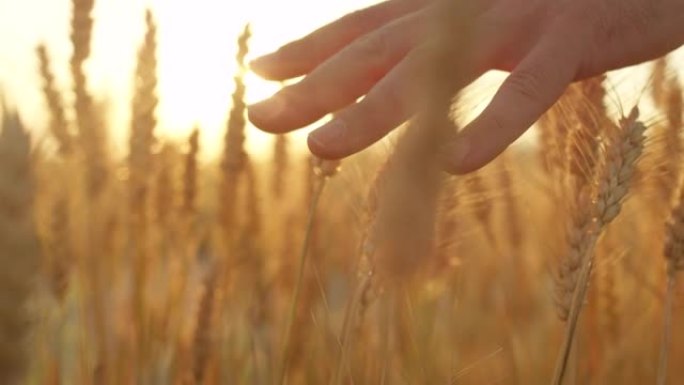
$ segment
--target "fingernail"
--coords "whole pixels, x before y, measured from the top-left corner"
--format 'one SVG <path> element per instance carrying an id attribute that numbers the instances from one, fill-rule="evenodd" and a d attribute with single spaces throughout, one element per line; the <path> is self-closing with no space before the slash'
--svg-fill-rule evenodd
<path id="1" fill-rule="evenodd" d="M 252 70 L 254 70 L 258 71 L 269 65 L 276 57 L 277 55 L 277 51 L 272 53 L 271 53 L 258 57 L 254 59 L 249 62 L 249 65 Z"/>
<path id="2" fill-rule="evenodd" d="M 283 96 L 276 94 L 270 98 L 254 104 L 248 107 L 248 111 L 251 119 L 254 119 L 260 121 L 272 121 L 277 119 L 283 112 L 286 108 L 286 102 Z"/>
<path id="3" fill-rule="evenodd" d="M 440 157 L 446 171 L 452 173 L 460 173 L 463 167 L 464 162 L 470 151 L 470 144 L 466 138 L 458 138 L 446 144 L 440 151 Z"/>
<path id="4" fill-rule="evenodd" d="M 311 133 L 308 138 L 309 139 L 309 143 L 315 146 L 315 150 L 321 150 L 325 152 L 346 136 L 347 126 L 345 122 L 339 119 L 336 119 L 322 126 Z"/>

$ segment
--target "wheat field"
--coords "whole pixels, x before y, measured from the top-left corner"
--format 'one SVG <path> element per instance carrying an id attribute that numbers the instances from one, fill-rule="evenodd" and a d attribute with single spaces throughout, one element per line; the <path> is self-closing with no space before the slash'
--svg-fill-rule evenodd
<path id="1" fill-rule="evenodd" d="M 573 84 L 536 125 L 537 141 L 512 147 L 491 164 L 474 173 L 453 178 L 437 170 L 428 150 L 454 127 L 447 119 L 450 101 L 438 88 L 431 111 L 402 129 L 383 150 L 375 148 L 339 162 L 322 161 L 296 149 L 290 135 L 277 135 L 265 161 L 247 152 L 244 142 L 254 128 L 245 119 L 245 58 L 249 50 L 250 26 L 236 39 L 238 71 L 219 158 L 203 161 L 200 126 L 183 142 L 159 135 L 157 60 L 158 39 L 154 13 L 146 12 L 146 33 L 140 44 L 132 81 L 130 133 L 125 155 L 112 150 L 106 107 L 90 92 L 84 66 L 90 55 L 94 0 L 73 0 L 69 89 L 59 88 L 49 45 L 36 47 L 44 106 L 49 118 L 48 136 L 38 141 L 12 106 L 12 94 L 3 94 L 0 163 L 0 384 L 30 385 L 407 384 L 677 384 L 684 380 L 684 276 L 684 170 L 682 166 L 682 90 L 676 62 L 666 57 L 649 64 L 651 75 L 640 100 L 653 107 L 653 113 L 640 115 L 639 105 L 611 105 L 616 99 L 605 75 Z"/>

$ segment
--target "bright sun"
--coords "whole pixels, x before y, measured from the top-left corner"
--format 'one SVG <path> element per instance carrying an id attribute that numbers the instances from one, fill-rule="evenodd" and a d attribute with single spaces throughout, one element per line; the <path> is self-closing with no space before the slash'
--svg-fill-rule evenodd
<path id="1" fill-rule="evenodd" d="M 340 1 L 329 1 L 324 4 L 310 0 L 297 0 L 285 2 L 261 1 L 242 2 L 239 7 L 233 2 L 202 0 L 190 3 L 159 1 L 154 4 L 159 20 L 159 67 L 161 103 L 158 111 L 165 133 L 174 137 L 185 136 L 195 124 L 201 125 L 206 151 L 213 154 L 220 150 L 221 140 L 234 86 L 233 77 L 237 70 L 235 59 L 237 37 L 249 21 L 253 33 L 248 58 L 274 50 L 281 44 L 299 37 L 322 24 L 349 11 L 373 2 L 368 0 Z M 249 72 L 245 78 L 247 91 L 246 102 L 250 103 L 266 98 L 279 89 L 281 84 L 264 80 Z M 246 143 L 250 151 L 258 156 L 268 155 L 271 136 L 252 129 Z M 296 11 L 306 9 L 306 14 Z"/>
<path id="2" fill-rule="evenodd" d="M 203 157 L 212 159 L 219 153 L 234 86 L 236 39 L 248 21 L 252 26 L 253 36 L 250 42 L 250 57 L 268 52 L 348 12 L 372 4 L 375 0 L 290 0 L 286 2 L 271 0 L 222 1 L 214 0 L 175 1 L 161 0 L 123 1 L 119 0 L 96 0 L 93 15 L 95 21 L 92 42 L 92 54 L 86 65 L 89 89 L 100 99 L 106 100 L 111 124 L 110 136 L 117 150 L 125 150 L 128 134 L 132 77 L 136 52 L 144 32 L 144 9 L 151 7 L 158 25 L 158 58 L 160 103 L 157 112 L 160 134 L 178 139 L 184 138 L 196 124 L 202 127 Z M 72 49 L 69 40 L 71 0 L 38 0 L 0 1 L 0 63 L 0 87 L 19 108 L 27 123 L 41 133 L 47 123 L 44 101 L 37 72 L 35 48 L 40 42 L 48 47 L 59 85 L 64 91 L 65 99 L 70 100 L 70 78 L 68 64 Z M 245 79 L 248 103 L 267 97 L 279 88 L 280 84 L 265 81 L 249 73 Z M 255 155 L 266 156 L 271 136 L 252 130 L 248 137 L 248 146 Z"/>
<path id="3" fill-rule="evenodd" d="M 160 105 L 157 112 L 160 134 L 178 139 L 184 139 L 196 124 L 202 128 L 203 155 L 207 159 L 216 157 L 222 148 L 222 141 L 234 86 L 233 77 L 237 70 L 235 61 L 237 37 L 248 22 L 252 27 L 249 58 L 269 52 L 348 12 L 370 5 L 378 0 L 251 0 L 235 1 L 201 0 L 185 1 L 151 0 L 140 1 L 96 0 L 92 53 L 87 65 L 89 87 L 98 98 L 107 100 L 111 122 L 110 135 L 116 148 L 125 150 L 128 136 L 131 85 L 136 52 L 143 35 L 144 9 L 151 6 L 158 24 L 158 56 Z M 37 70 L 35 47 L 41 42 L 46 44 L 51 55 L 58 82 L 68 100 L 70 96 L 69 58 L 72 52 L 69 38 L 70 0 L 38 0 L 0 1 L 0 88 L 19 108 L 28 124 L 39 131 L 46 126 L 45 106 Z M 251 103 L 269 96 L 279 88 L 280 84 L 263 80 L 249 73 L 245 79 L 247 90 L 246 102 Z M 272 136 L 250 129 L 247 145 L 253 154 L 264 157 L 268 155 Z M 644 83 L 624 80 L 635 78 L 629 70 L 613 75 L 615 88 L 633 87 Z M 617 90 L 613 95 L 641 95 L 640 90 L 629 89 Z M 632 105 L 632 100 L 620 100 L 622 105 Z M 683 58 L 684 51 L 680 50 L 674 57 Z M 304 140 L 295 139 L 295 143 L 303 146 Z M 642 71 L 637 73 L 645 79 L 647 72 Z"/>

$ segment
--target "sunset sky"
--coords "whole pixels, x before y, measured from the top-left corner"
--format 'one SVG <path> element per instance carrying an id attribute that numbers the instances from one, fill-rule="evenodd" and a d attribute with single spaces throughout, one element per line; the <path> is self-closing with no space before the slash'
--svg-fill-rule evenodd
<path id="1" fill-rule="evenodd" d="M 159 107 L 160 132 L 179 138 L 186 135 L 196 122 L 203 127 L 203 140 L 209 153 L 216 152 L 224 126 L 233 86 L 235 40 L 247 21 L 252 24 L 253 34 L 250 57 L 267 52 L 349 11 L 371 4 L 374 0 L 291 0 L 285 1 L 263 0 L 228 1 L 220 0 L 96 0 L 93 54 L 87 65 L 90 89 L 100 98 L 109 101 L 114 143 L 122 147 L 127 136 L 130 87 L 135 55 L 143 35 L 145 7 L 153 8 L 159 30 L 159 70 L 161 103 Z M 26 122 L 38 132 L 45 126 L 44 103 L 37 74 L 35 48 L 39 42 L 46 42 L 61 89 L 69 90 L 68 62 L 71 51 L 69 32 L 71 0 L 0 0 L 0 88 L 7 99 L 19 108 Z M 646 71 L 627 70 L 612 77 L 621 90 L 620 95 L 636 96 L 646 77 Z M 264 97 L 279 86 L 248 75 L 248 103 Z M 264 147 L 266 135 L 251 135 L 250 140 L 253 147 Z M 484 87 L 483 100 L 494 87 Z M 503 76 L 494 76 L 491 84 L 496 84 Z M 628 106 L 630 101 L 628 97 L 621 100 Z"/>

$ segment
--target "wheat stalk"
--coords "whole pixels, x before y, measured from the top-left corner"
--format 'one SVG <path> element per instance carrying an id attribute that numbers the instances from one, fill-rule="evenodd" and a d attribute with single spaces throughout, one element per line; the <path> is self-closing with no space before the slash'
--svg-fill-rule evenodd
<path id="1" fill-rule="evenodd" d="M 3 268 L 0 290 L 3 294 L 0 306 L 0 382 L 9 385 L 26 383 L 26 370 L 30 361 L 30 345 L 27 340 L 30 334 L 33 319 L 27 307 L 33 292 L 39 270 L 40 252 L 33 216 L 35 191 L 32 176 L 30 148 L 30 140 L 17 114 L 3 106 L 4 111 L 0 139 L 0 262 Z"/>
<path id="2" fill-rule="evenodd" d="M 198 168 L 199 140 L 200 133 L 199 128 L 196 127 L 192 132 L 188 139 L 188 149 L 185 155 L 184 161 L 183 182 L 182 211 L 186 216 L 191 217 L 195 214 L 197 209 L 198 183 Z"/>
<path id="3" fill-rule="evenodd" d="M 579 209 L 570 233 L 570 255 L 564 260 L 569 261 L 570 272 L 561 272 L 562 279 L 565 284 L 562 288 L 564 294 L 562 304 L 567 311 L 558 313 L 562 319 L 567 320 L 567 328 L 557 363 L 552 384 L 561 385 L 565 374 L 579 316 L 586 296 L 586 292 L 594 261 L 594 248 L 603 230 L 620 212 L 623 200 L 628 193 L 636 162 L 643 151 L 645 126 L 638 119 L 638 111 L 635 107 L 628 117 L 621 121 L 619 130 L 615 129 L 607 133 L 608 138 L 602 161 L 597 172 L 596 183 L 591 192 L 592 200 L 586 199 L 587 194 L 580 199 Z M 572 293 L 571 297 L 567 293 Z"/>
<path id="4" fill-rule="evenodd" d="M 306 268 L 318 205 L 325 186 L 328 179 L 337 173 L 339 166 L 339 161 L 324 161 L 317 158 L 314 162 L 314 171 L 317 178 L 317 182 L 311 198 L 305 230 L 305 234 L 298 263 L 297 277 L 295 281 L 295 286 L 285 328 L 285 333 L 282 352 L 277 374 L 278 375 L 276 383 L 281 385 L 285 384 L 289 362 L 291 359 L 292 334 L 304 281 L 305 270 Z"/>
<path id="5" fill-rule="evenodd" d="M 666 103 L 666 84 L 668 68 L 668 60 L 666 56 L 658 59 L 653 62 L 652 65 L 651 75 L 652 79 L 651 96 L 656 106 L 661 107 Z"/>
<path id="6" fill-rule="evenodd" d="M 684 270 L 684 174 L 682 174 L 674 201 L 666 227 L 666 236 L 664 248 L 664 254 L 667 264 L 666 299 L 664 304 L 663 325 L 663 329 L 658 369 L 657 385 L 665 385 L 667 381 L 667 377 L 669 353 L 669 347 L 671 339 L 672 321 L 672 311 L 676 279 L 678 272 Z"/>
<path id="7" fill-rule="evenodd" d="M 571 100 L 571 96 L 569 90 L 567 90 L 561 97 L 540 119 L 538 124 L 539 126 L 540 148 L 542 148 L 541 157 L 545 170 L 549 175 L 554 176 L 560 173 L 565 167 L 565 159 L 563 155 L 567 150 L 567 140 L 571 127 L 571 123 L 565 111 Z"/>
<path id="8" fill-rule="evenodd" d="M 611 124 L 606 114 L 604 102 L 605 92 L 603 85 L 605 74 L 571 85 L 569 89 L 569 105 L 573 108 L 567 119 L 572 123 L 566 143 L 567 176 L 569 180 L 569 187 L 573 188 L 576 194 L 584 186 L 590 183 L 597 167 L 599 146 L 599 138 L 603 129 Z"/>
<path id="9" fill-rule="evenodd" d="M 286 178 L 286 174 L 289 166 L 288 136 L 284 134 L 281 134 L 276 136 L 273 149 L 273 167 L 271 175 L 271 191 L 274 198 L 278 199 L 282 198 L 284 191 L 284 186 Z"/>
<path id="10" fill-rule="evenodd" d="M 50 67 L 50 61 L 45 45 L 40 45 L 37 49 L 37 54 L 40 66 L 40 72 L 43 83 L 43 93 L 45 97 L 50 115 L 50 120 L 49 127 L 52 134 L 57 141 L 59 146 L 59 153 L 64 157 L 69 156 L 73 150 L 73 139 L 66 117 L 63 99 L 55 84 L 55 78 Z"/>
<path id="11" fill-rule="evenodd" d="M 98 196 L 107 180 L 106 149 L 106 141 L 102 123 L 97 115 L 95 103 L 87 88 L 87 78 L 83 67 L 90 54 L 93 23 L 92 12 L 94 5 L 94 0 L 72 0 L 71 40 L 73 48 L 73 52 L 70 62 L 70 69 L 73 80 L 74 94 L 74 107 L 81 151 L 85 154 L 86 159 L 87 185 L 89 194 L 92 198 Z"/>
<path id="12" fill-rule="evenodd" d="M 249 25 L 247 25 L 238 39 L 238 51 L 236 59 L 239 69 L 234 78 L 235 90 L 232 96 L 232 106 L 228 120 L 223 153 L 221 163 L 222 177 L 220 189 L 221 205 L 220 219 L 229 241 L 234 233 L 234 226 L 236 219 L 236 209 L 238 202 L 239 182 L 249 160 L 244 148 L 246 121 L 245 116 L 246 106 L 244 100 L 245 93 L 244 76 L 247 70 L 245 59 L 248 52 L 248 44 L 251 33 Z"/>
<path id="13" fill-rule="evenodd" d="M 214 307 L 217 276 L 213 268 L 210 268 L 203 282 L 203 289 L 196 318 L 196 322 L 193 343 L 193 377 L 196 385 L 203 385 L 206 374 L 206 368 L 212 353 L 212 320 L 215 311 Z"/>
<path id="14" fill-rule="evenodd" d="M 50 277 L 51 287 L 56 298 L 63 304 L 68 289 L 70 272 L 73 261 L 70 234 L 69 208 L 68 201 L 65 197 L 61 196 L 57 198 L 52 207 L 50 226 L 50 234 L 48 251 L 51 258 Z"/>
<path id="15" fill-rule="evenodd" d="M 417 115 L 408 125 L 399 139 L 387 165 L 384 183 L 378 186 L 378 204 L 373 239 L 376 249 L 378 272 L 387 282 L 402 283 L 416 270 L 421 260 L 431 254 L 432 250 L 438 199 L 442 185 L 441 162 L 435 152 L 456 133 L 456 127 L 450 116 L 454 99 L 463 85 L 462 75 L 470 64 L 463 61 L 463 51 L 469 51 L 473 29 L 469 15 L 473 14 L 472 4 L 467 2 L 441 1 L 435 8 L 435 39 L 424 47 L 425 61 L 415 104 L 419 111 Z"/>
<path id="16" fill-rule="evenodd" d="M 156 169 L 154 181 L 154 188 L 155 192 L 154 196 L 155 226 L 162 234 L 165 237 L 169 236 L 174 227 L 176 220 L 175 214 L 173 209 L 178 207 L 177 199 L 176 172 L 176 164 L 178 153 L 177 149 L 171 144 L 165 142 L 159 152 L 154 156 Z"/>
<path id="17" fill-rule="evenodd" d="M 519 254 L 524 237 L 524 227 L 520 225 L 521 222 L 516 185 L 513 181 L 514 172 L 509 164 L 513 159 L 510 154 L 504 153 L 501 160 L 498 162 L 499 168 L 499 187 L 503 192 L 503 197 L 506 213 L 506 219 L 505 223 L 508 233 L 508 242 L 511 247 L 514 254 Z M 515 266 L 521 266 L 519 261 Z"/>
<path id="18" fill-rule="evenodd" d="M 375 273 L 375 246 L 373 236 L 378 204 L 378 189 L 384 183 L 387 166 L 390 160 L 387 160 L 379 170 L 372 184 L 365 202 L 364 231 L 358 250 L 360 256 L 356 270 L 355 282 L 351 285 L 354 289 L 346 305 L 339 341 L 339 351 L 336 368 L 329 384 L 340 385 L 344 379 L 342 371 L 348 368 L 348 357 L 352 347 L 354 329 L 361 324 L 371 300 L 370 296 L 373 288 L 379 286 Z"/>
<path id="19" fill-rule="evenodd" d="M 131 212 L 135 215 L 144 215 L 144 208 L 148 199 L 149 181 L 152 169 L 152 147 L 155 142 L 154 132 L 157 122 L 155 114 L 158 103 L 157 91 L 156 26 L 151 12 L 147 11 L 145 16 L 146 30 L 144 41 L 138 53 L 138 57 L 134 80 L 134 92 L 131 107 L 131 131 L 129 141 L 129 150 L 130 194 Z"/>
<path id="20" fill-rule="evenodd" d="M 143 42 L 139 49 L 133 84 L 134 89 L 131 107 L 131 114 L 128 163 L 129 169 L 129 202 L 130 235 L 134 246 L 133 253 L 134 263 L 133 302 L 137 337 L 139 344 L 138 368 L 144 368 L 148 357 L 149 344 L 147 340 L 149 328 L 145 299 L 150 263 L 150 252 L 149 247 L 150 231 L 151 177 L 153 169 L 152 147 L 155 142 L 154 132 L 157 122 L 155 114 L 158 103 L 157 92 L 157 31 L 152 13 L 148 10 L 145 15 L 146 30 Z M 138 375 L 144 376 L 141 370 Z"/>

